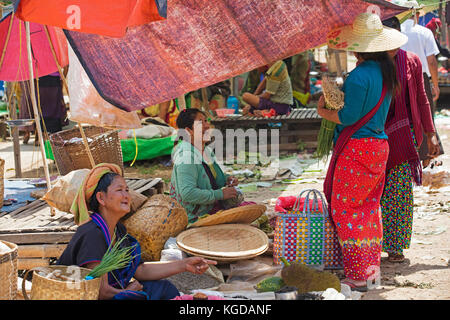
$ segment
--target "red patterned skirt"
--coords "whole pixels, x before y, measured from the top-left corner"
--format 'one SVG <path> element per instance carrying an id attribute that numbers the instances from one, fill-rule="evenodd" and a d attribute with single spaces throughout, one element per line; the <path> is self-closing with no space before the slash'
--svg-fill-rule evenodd
<path id="1" fill-rule="evenodd" d="M 350 139 L 342 153 L 337 159 L 333 183 L 331 204 L 332 210 L 332 217 L 336 227 L 343 254 L 344 270 L 347 277 L 354 280 L 363 281 L 367 280 L 374 272 L 379 270 L 381 256 L 382 234 L 382 222 L 380 206 L 380 201 L 383 191 L 385 179 L 385 169 L 389 151 L 388 140 L 371 138 L 363 138 L 359 139 Z"/>

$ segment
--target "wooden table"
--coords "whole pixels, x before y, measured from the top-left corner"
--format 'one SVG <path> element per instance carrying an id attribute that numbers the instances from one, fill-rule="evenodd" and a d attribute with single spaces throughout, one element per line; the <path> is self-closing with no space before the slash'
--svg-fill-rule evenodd
<path id="1" fill-rule="evenodd" d="M 314 151 L 317 147 L 317 137 L 320 127 L 322 118 L 318 115 L 316 108 L 300 108 L 298 109 L 293 109 L 290 114 L 267 118 L 251 116 L 229 117 L 215 117 L 211 119 L 212 125 L 221 131 L 225 138 L 225 129 L 251 129 L 249 128 L 261 129 L 266 128 L 270 130 L 275 129 L 279 129 L 279 152 L 292 152 L 301 150 L 302 147 Z M 277 128 L 273 124 L 282 124 Z"/>

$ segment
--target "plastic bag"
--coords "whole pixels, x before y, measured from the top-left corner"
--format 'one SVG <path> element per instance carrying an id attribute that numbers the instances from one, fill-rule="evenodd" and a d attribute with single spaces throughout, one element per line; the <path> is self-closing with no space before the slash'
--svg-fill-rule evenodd
<path id="1" fill-rule="evenodd" d="M 252 284 L 256 284 L 263 279 L 268 277 L 277 275 L 281 271 L 282 267 L 281 265 L 273 265 L 272 258 L 265 259 L 260 257 L 255 259 L 245 260 L 241 260 L 236 263 L 230 265 L 230 274 L 227 280 L 227 283 L 232 283 L 235 281 L 239 281 L 246 282 Z"/>
<path id="2" fill-rule="evenodd" d="M 85 123 L 100 127 L 105 127 L 115 129 L 134 129 L 142 127 L 140 120 L 136 112 L 127 112 L 122 110 L 107 102 L 99 95 L 79 61 L 77 57 L 69 45 L 69 71 L 67 77 L 68 87 L 70 99 L 70 120 L 81 123 Z"/>

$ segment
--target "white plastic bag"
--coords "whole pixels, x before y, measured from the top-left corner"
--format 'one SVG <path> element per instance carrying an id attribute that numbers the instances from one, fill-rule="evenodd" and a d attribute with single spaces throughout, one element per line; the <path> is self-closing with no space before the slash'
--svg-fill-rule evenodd
<path id="1" fill-rule="evenodd" d="M 85 123 L 100 127 L 105 127 L 113 129 L 134 129 L 142 127 L 140 120 L 136 112 L 127 112 L 120 109 L 107 102 L 99 95 L 79 61 L 72 48 L 69 46 L 68 54 L 69 58 L 69 69 L 67 77 L 68 86 L 70 101 L 70 120 L 81 123 Z"/>

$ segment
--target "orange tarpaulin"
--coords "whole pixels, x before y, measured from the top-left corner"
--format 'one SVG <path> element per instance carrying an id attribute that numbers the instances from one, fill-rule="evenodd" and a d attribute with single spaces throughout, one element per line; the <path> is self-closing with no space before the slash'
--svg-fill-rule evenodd
<path id="1" fill-rule="evenodd" d="M 58 27 L 69 30 L 81 32 L 98 34 L 113 37 L 122 37 L 126 32 L 127 27 L 136 26 L 164 19 L 159 15 L 157 6 L 154 0 L 21 0 L 16 11 L 16 15 L 23 20 Z"/>

